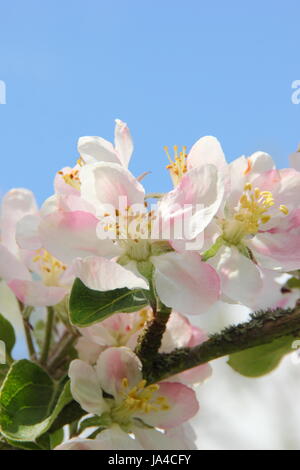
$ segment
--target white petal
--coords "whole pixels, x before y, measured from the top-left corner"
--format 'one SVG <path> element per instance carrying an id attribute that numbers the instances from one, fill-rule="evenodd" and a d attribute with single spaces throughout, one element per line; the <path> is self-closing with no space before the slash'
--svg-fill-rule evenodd
<path id="1" fill-rule="evenodd" d="M 209 260 L 210 264 L 215 267 L 221 279 L 221 285 L 222 291 L 226 296 L 251 308 L 251 306 L 257 299 L 263 287 L 262 275 L 258 266 L 248 258 L 240 253 L 238 249 L 232 246 L 233 247 L 222 247 L 219 251 L 217 255 Z"/>
<path id="2" fill-rule="evenodd" d="M 106 162 L 121 163 L 111 143 L 104 139 L 100 137 L 96 136 L 86 136 L 84 137 L 80 137 L 78 141 L 78 151 L 83 159 L 86 163 L 90 163 L 96 161 L 102 162 Z"/>
<path id="3" fill-rule="evenodd" d="M 108 409 L 108 407 L 103 397 L 98 378 L 93 367 L 80 360 L 77 359 L 71 362 L 69 370 L 69 375 L 71 382 L 71 392 L 74 398 L 81 406 L 85 411 L 99 415 L 99 416 Z"/>
<path id="4" fill-rule="evenodd" d="M 78 258 L 74 264 L 74 271 L 76 276 L 80 278 L 85 285 L 91 289 L 100 291 L 104 291 L 127 287 L 129 289 L 141 288 L 148 289 L 147 283 L 141 278 L 137 276 L 114 261 L 99 257 L 93 257 L 91 256 L 84 259 Z"/>
<path id="5" fill-rule="evenodd" d="M 144 190 L 142 186 L 128 170 L 117 164 L 109 163 L 96 163 L 93 165 L 87 165 L 82 169 L 81 176 L 82 185 L 81 190 L 82 197 L 100 210 L 98 212 L 101 216 L 102 207 L 109 207 L 114 214 L 116 209 L 120 209 L 120 205 L 130 206 L 134 204 L 140 204 L 142 207 L 144 203 Z M 121 208 L 121 213 L 125 210 Z"/>
<path id="6" fill-rule="evenodd" d="M 127 124 L 116 118 L 115 133 L 115 147 L 121 162 L 127 168 L 133 151 L 133 144 L 130 132 Z"/>
<path id="7" fill-rule="evenodd" d="M 197 141 L 193 146 L 190 151 L 188 155 L 188 169 L 199 167 L 207 164 L 213 164 L 219 169 L 225 170 L 227 166 L 225 156 L 220 143 L 215 137 L 211 136 L 204 136 Z"/>
<path id="8" fill-rule="evenodd" d="M 18 222 L 16 226 L 16 240 L 18 244 L 21 248 L 30 250 L 34 250 L 38 249 L 42 247 L 39 231 L 40 217 L 37 215 L 27 215 Z"/>
<path id="9" fill-rule="evenodd" d="M 187 253 L 183 254 L 171 253 L 156 257 L 152 257 L 152 261 L 156 268 L 155 273 L 155 281 L 158 294 L 164 304 L 184 314 L 198 314 L 206 311 L 218 300 L 220 293 L 220 281 L 216 272 L 207 263 L 203 263 L 199 255 L 195 253 Z"/>

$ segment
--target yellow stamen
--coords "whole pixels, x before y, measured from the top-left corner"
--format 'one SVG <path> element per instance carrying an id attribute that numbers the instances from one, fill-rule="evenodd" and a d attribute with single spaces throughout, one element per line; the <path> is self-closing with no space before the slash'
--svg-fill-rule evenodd
<path id="1" fill-rule="evenodd" d="M 289 214 L 289 210 L 288 210 L 287 206 L 283 205 L 280 205 L 279 209 L 283 214 L 287 215 Z"/>
<path id="2" fill-rule="evenodd" d="M 54 257 L 46 250 L 37 250 L 36 254 L 33 258 L 33 262 L 39 263 L 40 270 L 43 281 L 44 284 L 48 286 L 60 286 L 60 278 L 62 274 L 66 269 L 66 266 Z"/>
<path id="3" fill-rule="evenodd" d="M 174 159 L 171 158 L 169 151 L 167 146 L 164 147 L 164 150 L 170 163 L 165 167 L 169 170 L 173 184 L 176 186 L 179 184 L 182 178 L 187 171 L 187 150 L 186 146 L 182 146 L 182 151 L 178 152 L 178 146 L 175 145 L 173 148 L 174 152 Z"/>

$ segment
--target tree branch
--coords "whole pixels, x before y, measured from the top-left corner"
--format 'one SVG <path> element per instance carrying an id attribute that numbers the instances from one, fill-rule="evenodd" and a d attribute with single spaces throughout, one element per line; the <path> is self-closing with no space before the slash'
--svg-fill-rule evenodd
<path id="1" fill-rule="evenodd" d="M 276 338 L 289 335 L 300 336 L 300 303 L 299 300 L 295 308 L 286 310 L 278 309 L 255 313 L 251 315 L 251 321 L 227 328 L 220 333 L 211 336 L 209 340 L 195 347 L 178 349 L 169 354 L 157 354 L 155 358 L 152 362 L 151 370 L 147 369 L 145 377 L 149 383 L 157 382 L 178 373 L 221 357 L 254 347 L 272 342 Z"/>
<path id="2" fill-rule="evenodd" d="M 139 357 L 143 364 L 143 370 L 145 374 L 149 374 L 152 369 L 152 364 L 158 353 L 159 349 L 161 345 L 162 338 L 166 328 L 167 323 L 171 313 L 171 309 L 161 304 L 159 310 L 153 312 L 154 315 L 152 320 L 148 322 L 144 330 L 138 340 L 138 343 L 135 352 Z"/>

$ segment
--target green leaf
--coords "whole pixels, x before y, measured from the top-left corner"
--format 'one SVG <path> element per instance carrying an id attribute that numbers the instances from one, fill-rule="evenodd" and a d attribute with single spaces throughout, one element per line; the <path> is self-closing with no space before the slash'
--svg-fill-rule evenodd
<path id="1" fill-rule="evenodd" d="M 13 364 L 0 390 L 0 429 L 2 434 L 8 439 L 15 441 L 19 441 L 32 442 L 47 431 L 65 406 L 72 401 L 69 382 L 66 383 L 62 390 L 60 386 L 52 380 L 44 370 L 36 364 L 27 360 L 20 360 Z"/>
<path id="2" fill-rule="evenodd" d="M 247 377 L 259 377 L 269 373 L 277 367 L 284 356 L 293 351 L 292 344 L 296 338 L 292 336 L 286 336 L 274 340 L 270 343 L 252 348 L 230 355 L 228 363 L 235 371 Z"/>
<path id="3" fill-rule="evenodd" d="M 0 314 L 0 340 L 2 340 L 5 344 L 6 348 L 6 352 L 10 355 L 13 348 L 15 344 L 16 340 L 14 329 L 10 323 L 6 318 Z"/>
<path id="4" fill-rule="evenodd" d="M 4 380 L 9 369 L 9 367 L 5 364 L 0 364 L 0 387 L 1 385 Z"/>
<path id="5" fill-rule="evenodd" d="M 148 305 L 147 291 L 140 289 L 135 289 L 131 290 L 126 288 L 117 289 L 102 292 L 90 289 L 85 286 L 78 277 L 74 282 L 71 294 L 69 307 L 70 311 L 70 319 L 73 325 L 81 327 L 85 327 L 101 321 L 115 313 L 120 312 L 125 312 L 127 313 L 136 311 Z"/>
<path id="6" fill-rule="evenodd" d="M 50 448 L 52 449 L 59 445 L 63 441 L 64 437 L 64 430 L 61 428 L 54 432 L 55 433 L 50 434 Z"/>
<path id="7" fill-rule="evenodd" d="M 294 277 L 290 278 L 287 282 L 287 287 L 291 289 L 296 288 L 300 289 L 300 279 L 296 278 L 297 277 Z"/>

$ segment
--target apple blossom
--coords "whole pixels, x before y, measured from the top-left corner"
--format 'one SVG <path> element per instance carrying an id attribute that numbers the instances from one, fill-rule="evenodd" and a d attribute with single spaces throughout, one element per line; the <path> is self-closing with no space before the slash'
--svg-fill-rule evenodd
<path id="1" fill-rule="evenodd" d="M 152 426 L 163 429 L 173 428 L 190 419 L 197 411 L 199 406 L 194 391 L 181 383 L 171 382 L 163 382 L 159 384 L 147 385 L 142 375 L 142 365 L 138 358 L 128 347 L 111 347 L 101 353 L 94 367 L 78 359 L 71 362 L 69 372 L 72 395 L 80 404 L 83 409 L 100 417 L 99 423 L 103 422 L 108 427 L 114 424 L 118 424 L 128 432 L 135 432 L 136 427 L 143 426 Z"/>
<path id="2" fill-rule="evenodd" d="M 191 167 L 197 167 L 213 161 L 223 173 L 226 181 L 224 201 L 214 219 L 206 230 L 203 256 L 217 271 L 221 278 L 223 296 L 230 301 L 237 301 L 252 307 L 258 294 L 263 292 L 264 284 L 264 279 L 271 275 L 268 270 L 278 270 L 283 271 L 297 269 L 300 264 L 300 246 L 298 241 L 300 233 L 299 210 L 298 196 L 300 188 L 300 173 L 291 169 L 276 170 L 273 160 L 267 153 L 257 152 L 248 158 L 240 157 L 227 166 L 223 152 L 219 143 L 214 137 L 204 137 L 193 148 L 187 159 Z M 210 153 L 205 152 L 210 148 Z"/>
<path id="3" fill-rule="evenodd" d="M 72 279 L 70 278 L 65 265 L 55 258 L 48 252 L 42 248 L 35 250 L 25 250 L 18 248 L 16 236 L 17 224 L 22 217 L 34 218 L 37 211 L 36 203 L 33 195 L 29 190 L 23 189 L 13 189 L 4 196 L 2 204 L 1 221 L 0 268 L 0 276 L 4 279 L 20 301 L 26 305 L 35 306 L 49 306 L 54 305 L 61 301 L 65 296 L 70 288 Z"/>

